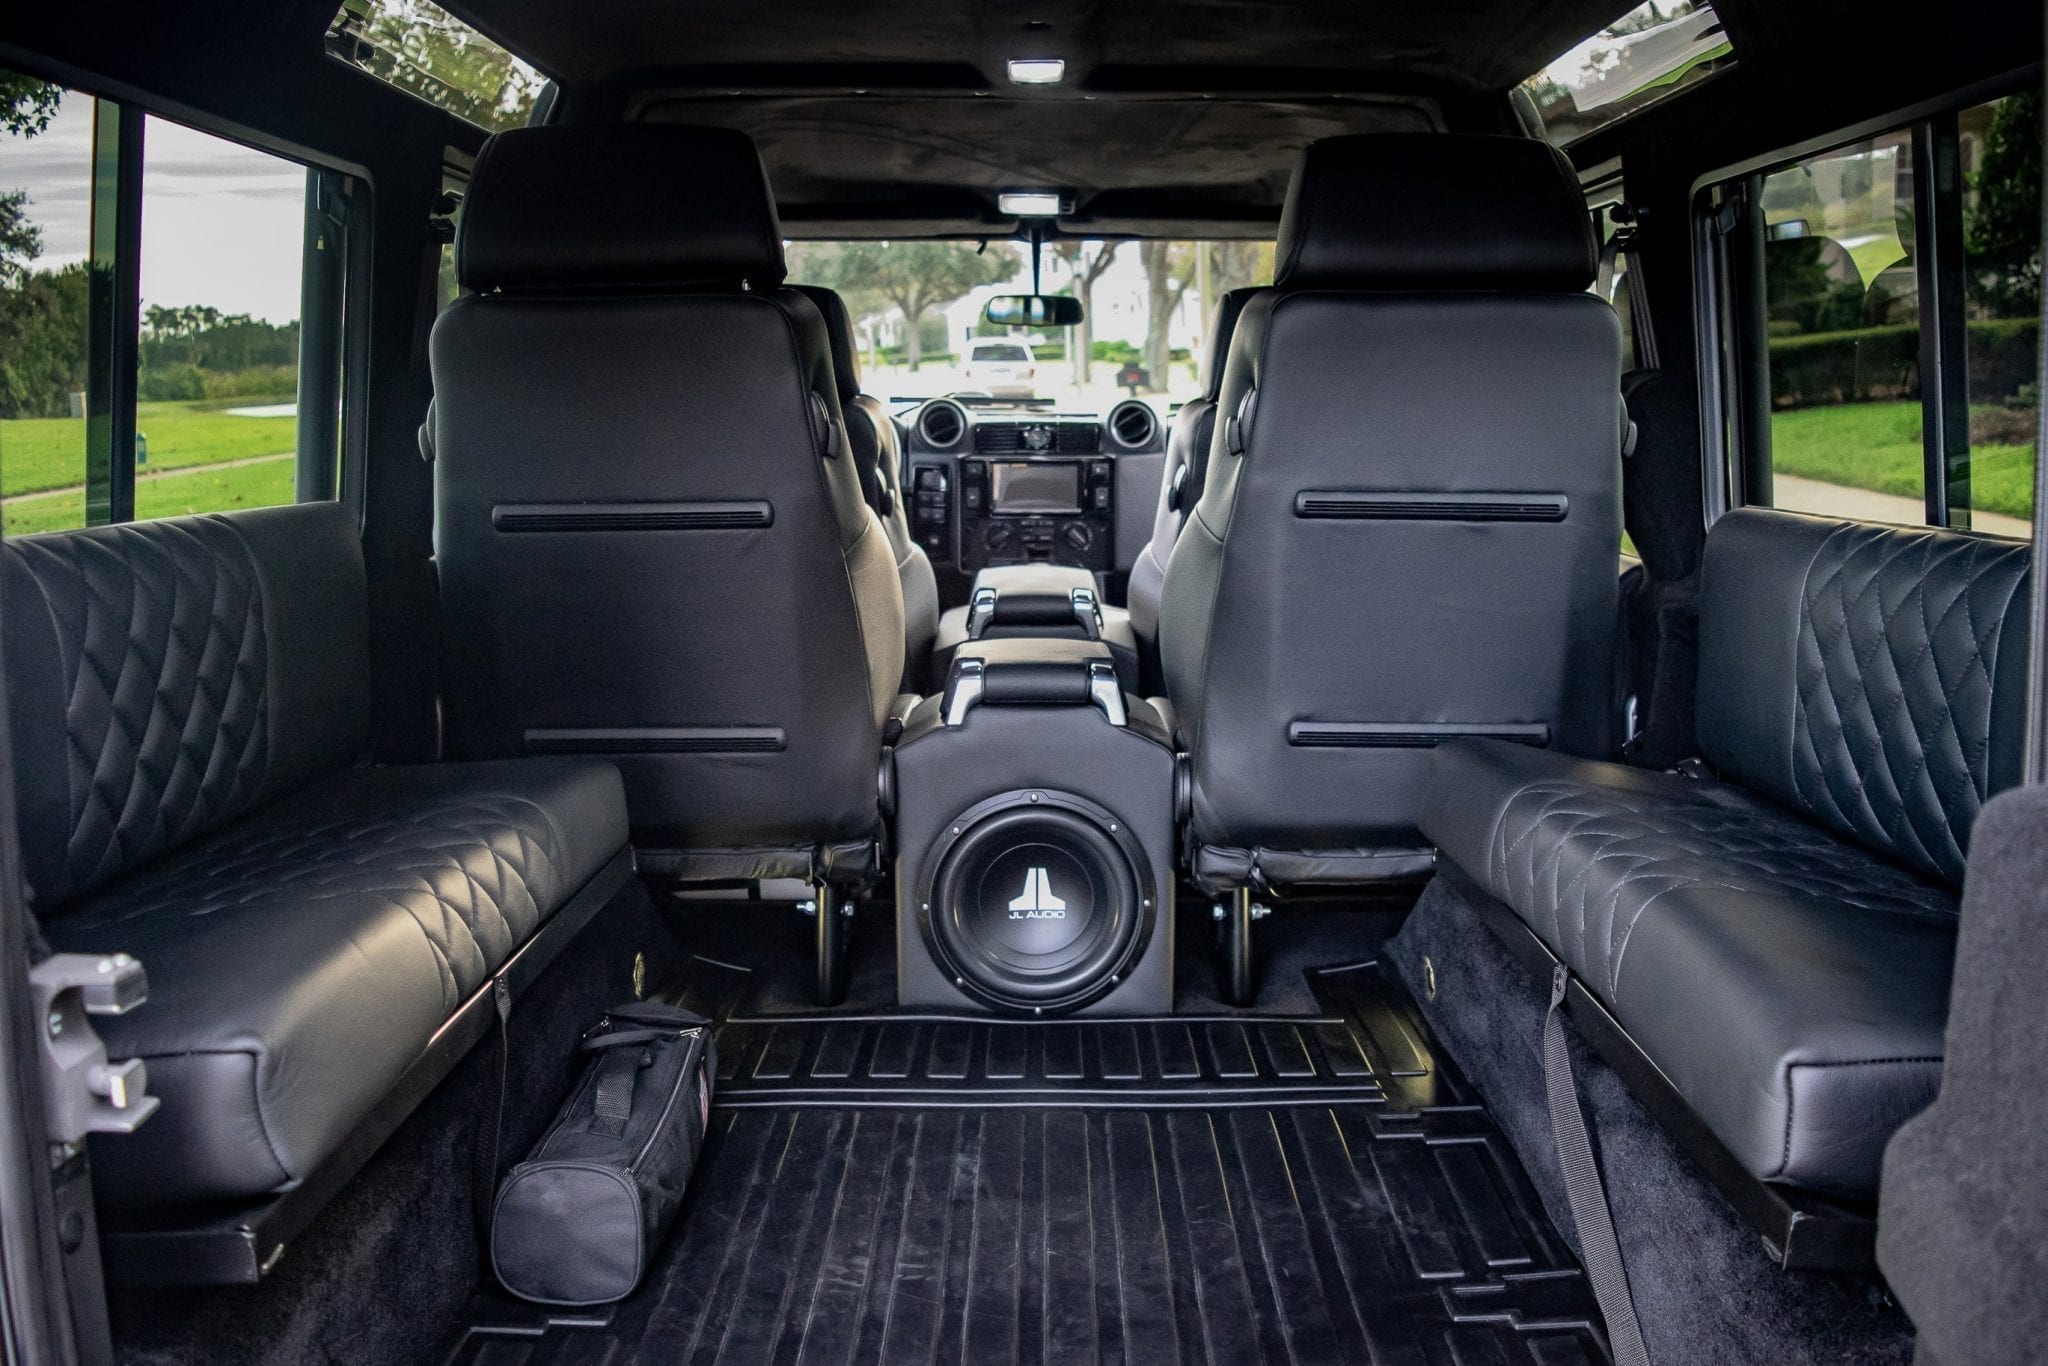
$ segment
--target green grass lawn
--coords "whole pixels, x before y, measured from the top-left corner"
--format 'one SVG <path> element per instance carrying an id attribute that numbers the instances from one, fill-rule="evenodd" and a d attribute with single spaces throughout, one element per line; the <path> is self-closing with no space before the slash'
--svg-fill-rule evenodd
<path id="1" fill-rule="evenodd" d="M 280 460 L 219 470 L 201 470 L 137 481 L 137 518 L 144 519 L 290 503 L 295 499 L 295 461 Z M 82 491 L 22 502 L 0 501 L 0 521 L 7 536 L 80 527 L 84 521 Z"/>
<path id="2" fill-rule="evenodd" d="M 1921 407 L 1916 401 L 1851 404 L 1772 414 L 1772 453 L 1774 470 L 1830 483 L 1914 498 L 1924 496 Z M 2032 514 L 2033 450 L 2022 445 L 1983 445 L 1971 450 L 1971 503 L 1978 510 L 2024 517 Z"/>
<path id="3" fill-rule="evenodd" d="M 230 407 L 263 405 L 264 399 L 193 402 L 146 402 L 138 405 L 138 427 L 147 440 L 148 460 L 144 469 L 170 469 L 293 451 L 296 438 L 296 417 L 237 417 L 224 411 Z M 82 481 L 86 423 L 81 419 L 23 419 L 0 421 L 0 496 L 72 486 Z"/>

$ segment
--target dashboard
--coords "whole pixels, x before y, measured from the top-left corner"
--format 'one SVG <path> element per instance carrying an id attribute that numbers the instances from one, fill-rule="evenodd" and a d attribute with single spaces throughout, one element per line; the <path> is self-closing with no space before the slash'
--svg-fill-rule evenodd
<path id="1" fill-rule="evenodd" d="M 1150 534 L 1165 446 L 1165 423 L 1159 411 L 1143 400 L 1125 399 L 1101 415 L 988 406 L 941 397 L 924 402 L 905 417 L 905 479 L 912 533 L 937 566 L 968 575 L 988 566 L 1040 562 L 1074 566 L 1105 574 L 1126 570 Z"/>

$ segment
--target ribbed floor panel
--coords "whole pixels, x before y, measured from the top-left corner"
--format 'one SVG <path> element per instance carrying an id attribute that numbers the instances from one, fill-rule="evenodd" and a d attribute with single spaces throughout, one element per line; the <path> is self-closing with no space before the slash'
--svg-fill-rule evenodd
<path id="1" fill-rule="evenodd" d="M 1358 1362 L 1476 1366 L 1604 1362 L 1589 1291 L 1489 1118 L 1436 1068 L 1419 1025 L 1373 969 L 1351 969 L 1317 985 L 1327 1018 L 1038 1025 L 907 1019 L 730 1020 L 721 1032 L 721 1107 L 681 1225 L 649 1283 L 626 1303 L 596 1314 L 552 1319 L 496 1297 L 481 1301 L 451 1359 L 464 1364 L 787 1363 Z"/>

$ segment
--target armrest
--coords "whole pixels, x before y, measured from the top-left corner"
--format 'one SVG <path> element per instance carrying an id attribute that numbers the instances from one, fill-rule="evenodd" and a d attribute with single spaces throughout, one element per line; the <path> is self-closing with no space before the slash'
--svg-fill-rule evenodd
<path id="1" fill-rule="evenodd" d="M 968 647 L 952 662 L 945 687 L 942 714 L 946 726 L 958 726 L 977 706 L 1096 706 L 1114 726 L 1129 723 L 1124 696 L 1109 650 L 1093 642 L 1053 641 L 992 641 Z"/>

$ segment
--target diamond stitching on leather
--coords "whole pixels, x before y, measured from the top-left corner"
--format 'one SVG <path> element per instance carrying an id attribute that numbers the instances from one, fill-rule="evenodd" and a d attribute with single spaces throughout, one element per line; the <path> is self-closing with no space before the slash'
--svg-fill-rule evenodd
<path id="1" fill-rule="evenodd" d="M 1791 773 L 1796 799 L 1814 818 L 1940 878 L 1961 881 L 1969 827 L 1988 794 L 1992 672 L 2012 602 L 2025 578 L 2026 548 L 1982 539 L 1844 526 L 1830 533 L 1807 573 L 1798 641 Z"/>
<path id="2" fill-rule="evenodd" d="M 286 902 L 291 915 L 318 915 L 318 903 L 328 898 L 383 897 L 416 920 L 439 961 L 444 1008 L 453 1009 L 537 929 L 544 914 L 562 900 L 565 853 L 546 810 L 528 798 L 490 789 L 481 776 L 433 768 L 360 770 L 319 785 L 148 871 L 67 917 L 66 932 L 75 935 L 143 919 L 199 920 L 263 903 L 267 915 Z"/>
<path id="3" fill-rule="evenodd" d="M 183 842 L 217 828 L 255 804 L 268 773 L 267 654 L 260 587 L 247 549 L 225 520 L 205 518 L 113 528 L 101 533 L 28 540 L 15 546 L 45 590 L 70 691 L 65 702 L 72 825 L 65 860 L 66 886 L 43 891 L 52 902 L 91 888 Z"/>
<path id="4" fill-rule="evenodd" d="M 1696 784 L 1654 796 L 1623 793 L 1579 781 L 1554 780 L 1528 784 L 1509 801 L 1495 830 L 1489 861 L 1494 893 L 1529 915 L 1534 928 L 1573 969 L 1611 1003 L 1615 999 L 1627 940 L 1641 917 L 1669 892 L 1709 886 L 1763 895 L 1825 898 L 1870 910 L 1951 922 L 1956 914 L 1956 895 L 1874 858 L 1791 814 L 1724 784 Z"/>

